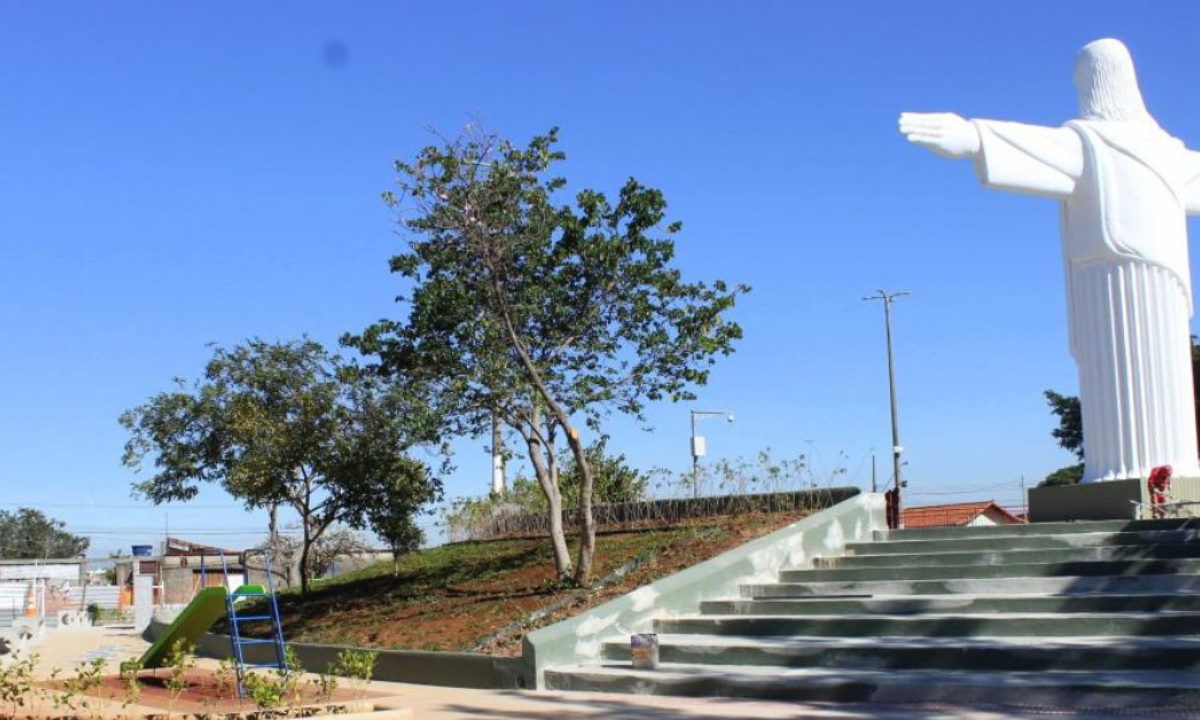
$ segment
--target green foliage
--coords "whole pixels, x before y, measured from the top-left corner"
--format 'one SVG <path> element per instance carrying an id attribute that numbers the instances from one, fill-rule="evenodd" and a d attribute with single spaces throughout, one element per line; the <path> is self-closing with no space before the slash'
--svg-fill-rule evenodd
<path id="1" fill-rule="evenodd" d="M 232 658 L 223 658 L 218 662 L 218 666 L 213 675 L 216 687 L 216 694 L 218 698 L 226 697 L 233 698 L 237 698 L 237 681 L 235 665 L 235 660 Z"/>
<path id="2" fill-rule="evenodd" d="M 336 674 L 349 678 L 351 686 L 357 691 L 360 697 L 366 685 L 372 679 L 378 652 L 369 650 L 344 649 L 336 656 L 332 671 Z"/>
<path id="3" fill-rule="evenodd" d="M 547 498 L 536 479 L 516 477 L 503 495 L 456 500 L 443 514 L 451 538 L 479 537 L 477 529 L 490 527 L 499 514 L 515 511 L 533 514 L 548 512 Z M 609 455 L 606 448 L 606 439 L 601 439 L 588 447 L 585 452 L 593 474 L 593 503 L 618 503 L 646 500 L 650 474 L 628 467 L 625 455 Z M 560 487 L 564 507 L 578 506 L 582 479 L 576 463 L 569 457 L 559 477 Z"/>
<path id="4" fill-rule="evenodd" d="M 66 680 L 64 684 L 63 702 L 68 709 L 74 711 L 77 707 L 75 703 L 76 698 L 82 697 L 81 708 L 89 708 L 89 693 L 102 685 L 102 675 L 105 662 L 104 658 L 96 658 L 89 662 L 79 662 L 74 675 Z"/>
<path id="5" fill-rule="evenodd" d="M 266 674 L 251 672 L 244 675 L 243 684 L 247 694 L 260 710 L 272 710 L 282 705 L 287 692 L 283 676 L 273 676 Z"/>
<path id="6" fill-rule="evenodd" d="M 628 466 L 624 455 L 609 454 L 607 450 L 607 438 L 602 437 L 587 447 L 585 454 L 593 475 L 593 503 L 619 503 L 645 500 L 649 479 L 648 475 Z M 577 505 L 582 482 L 579 466 L 573 458 L 568 458 L 560 474 L 560 486 L 565 506 Z"/>
<path id="7" fill-rule="evenodd" d="M 96 604 L 89 604 L 86 610 L 92 625 L 96 626 L 121 623 L 126 621 L 127 613 L 117 608 L 103 608 Z"/>
<path id="8" fill-rule="evenodd" d="M 165 664 L 168 670 L 168 676 L 164 683 L 170 694 L 170 705 L 172 710 L 179 697 L 186 691 L 189 685 L 187 678 L 187 673 L 195 667 L 196 661 L 193 655 L 196 647 L 181 638 L 172 644 L 165 658 Z"/>
<path id="9" fill-rule="evenodd" d="M 1078 484 L 1082 479 L 1084 468 L 1084 464 L 1080 463 L 1074 465 L 1063 467 L 1047 475 L 1043 481 L 1039 483 L 1039 487 L 1071 485 Z"/>
<path id="10" fill-rule="evenodd" d="M 291 696 L 293 704 L 300 704 L 302 696 L 300 681 L 305 671 L 297 653 L 292 646 L 288 645 L 285 649 L 285 668 L 279 671 L 280 679 L 285 696 Z"/>
<path id="11" fill-rule="evenodd" d="M 7 665 L 0 664 L 0 701 L 7 706 L 11 717 L 17 717 L 18 708 L 24 708 L 33 687 L 33 676 L 39 657 L 36 653 L 18 659 Z"/>
<path id="12" fill-rule="evenodd" d="M 327 702 L 331 700 L 339 685 L 333 663 L 328 663 L 324 672 L 320 673 L 314 678 L 309 681 L 316 691 L 319 700 L 323 702 Z"/>
<path id="13" fill-rule="evenodd" d="M 122 706 L 126 708 L 139 702 L 141 696 L 142 688 L 138 673 L 143 669 L 140 660 L 124 660 L 120 665 L 120 675 L 122 679 L 124 688 L 124 694 Z"/>
<path id="14" fill-rule="evenodd" d="M 574 579 L 583 585 L 589 576 L 595 539 L 591 516 L 592 478 L 576 419 L 598 432 L 603 418 L 613 410 L 640 418 L 648 401 L 694 399 L 692 387 L 704 384 L 716 357 L 731 353 L 742 328 L 724 317 L 746 287 L 685 281 L 673 264 L 679 223 L 667 223 L 664 194 L 629 178 L 613 201 L 594 189 L 576 192 L 573 203 L 561 203 L 566 181 L 551 171 L 566 156 L 556 148 L 557 129 L 521 148 L 492 134 L 474 131 L 422 150 L 413 162 L 396 162 L 400 190 L 384 194 L 385 201 L 403 213 L 400 221 L 410 238 L 408 251 L 393 258 L 390 266 L 406 283 L 409 312 L 405 322 L 385 320 L 344 341 L 378 358 L 383 373 L 429 391 L 430 402 L 445 420 L 448 433 L 486 434 L 497 416 L 521 437 L 551 511 L 559 504 L 557 439 L 565 440 L 580 472 L 579 510 L 584 532 Z M 554 530 L 556 567 L 563 576 L 573 572 L 560 527 Z"/>
<path id="15" fill-rule="evenodd" d="M 75 558 L 85 553 L 90 543 L 89 538 L 72 534 L 64 529 L 65 523 L 48 517 L 40 511 L 32 508 L 21 508 L 15 511 L 0 511 L 0 558 L 22 559 Z"/>
<path id="16" fill-rule="evenodd" d="M 417 524 L 415 518 L 422 506 L 438 498 L 437 486 L 429 480 L 429 470 L 424 464 L 405 457 L 380 496 L 368 507 L 367 516 L 371 528 L 379 538 L 384 541 L 392 552 L 394 561 L 398 561 L 399 557 L 419 548 L 424 539 L 424 533 Z"/>
<path id="17" fill-rule="evenodd" d="M 187 390 L 162 393 L 122 415 L 120 421 L 131 433 L 123 458 L 126 465 L 139 468 L 147 455 L 154 454 L 155 476 L 135 485 L 135 490 L 155 503 L 193 499 L 203 482 L 217 483 L 251 508 L 288 504 L 301 516 L 301 588 L 307 590 L 310 573 L 307 559 L 313 543 L 335 522 L 362 528 L 376 499 L 388 493 L 410 493 L 412 507 L 440 495 L 441 481 L 427 474 L 413 475 L 405 450 L 430 435 L 426 412 L 397 391 L 310 340 L 276 343 L 254 340 L 230 350 L 217 348 L 206 368 L 204 381 Z"/>
<path id="18" fill-rule="evenodd" d="M 1061 395 L 1051 390 L 1047 390 L 1043 392 L 1053 414 L 1058 418 L 1059 426 L 1052 431 L 1052 436 L 1057 440 L 1060 447 L 1075 454 L 1078 459 L 1084 460 L 1084 442 L 1080 402 L 1078 397 Z"/>

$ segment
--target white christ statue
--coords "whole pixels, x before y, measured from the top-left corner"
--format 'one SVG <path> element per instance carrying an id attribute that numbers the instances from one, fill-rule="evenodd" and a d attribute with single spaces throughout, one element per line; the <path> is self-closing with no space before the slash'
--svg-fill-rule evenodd
<path id="1" fill-rule="evenodd" d="M 1192 304 L 1185 215 L 1200 214 L 1200 155 L 1161 129 L 1144 106 L 1129 52 L 1119 40 L 1105 39 L 1090 43 L 1078 53 L 1074 75 L 1081 116 L 1057 128 L 988 120 L 966 120 L 954 114 L 903 113 L 898 124 L 908 140 L 946 158 L 973 158 L 978 177 L 986 187 L 1053 198 L 1059 201 L 1069 320 L 1070 351 L 1078 366 L 1085 456 L 1084 482 L 1147 477 L 1154 466 L 1169 464 L 1177 477 L 1199 477 L 1190 338 Z"/>

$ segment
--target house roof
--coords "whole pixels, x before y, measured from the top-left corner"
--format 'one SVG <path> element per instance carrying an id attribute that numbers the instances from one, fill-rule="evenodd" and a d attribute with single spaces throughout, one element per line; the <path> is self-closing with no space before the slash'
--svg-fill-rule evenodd
<path id="1" fill-rule="evenodd" d="M 990 514 L 999 524 L 1017 524 L 1026 522 L 1025 520 L 1004 509 L 993 500 L 902 508 L 903 524 L 906 529 L 925 527 L 950 526 L 964 526 L 969 524 L 981 515 Z"/>
<path id="2" fill-rule="evenodd" d="M 192 542 L 178 538 L 168 537 L 165 546 L 165 555 L 172 556 L 197 556 L 204 555 L 211 556 L 223 554 L 235 559 L 241 552 L 237 550 L 224 549 Z"/>

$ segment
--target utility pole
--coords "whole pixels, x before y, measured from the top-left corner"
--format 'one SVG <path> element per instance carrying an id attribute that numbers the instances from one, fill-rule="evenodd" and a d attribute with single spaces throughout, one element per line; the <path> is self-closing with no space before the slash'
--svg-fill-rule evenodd
<path id="1" fill-rule="evenodd" d="M 876 468 L 876 456 L 874 452 L 872 452 L 871 461 L 871 493 L 877 493 Z"/>
<path id="2" fill-rule="evenodd" d="M 492 460 L 491 497 L 501 497 L 507 491 L 505 463 L 502 432 L 499 416 L 493 412 L 492 421 L 491 454 Z"/>
<path id="3" fill-rule="evenodd" d="M 879 289 L 876 295 L 863 298 L 864 301 L 881 300 L 884 308 L 888 366 L 891 421 L 893 448 L 893 465 L 896 495 L 896 509 L 897 517 L 902 517 L 901 510 L 901 498 L 904 485 L 902 474 L 900 457 L 903 450 L 899 439 L 898 420 L 895 381 L 893 349 L 890 314 L 891 305 L 896 298 L 909 295 L 906 291 L 891 293 Z"/>

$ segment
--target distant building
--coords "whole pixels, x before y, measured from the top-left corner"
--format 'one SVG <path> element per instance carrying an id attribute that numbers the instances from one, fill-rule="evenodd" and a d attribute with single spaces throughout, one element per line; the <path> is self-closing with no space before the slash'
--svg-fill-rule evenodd
<path id="1" fill-rule="evenodd" d="M 990 525 L 1023 524 L 1027 520 L 999 506 L 994 500 L 913 507 L 907 507 L 902 510 L 904 528 L 909 529 L 928 527 L 953 526 L 983 526 Z"/>
<path id="2" fill-rule="evenodd" d="M 134 574 L 154 575 L 154 604 L 178 605 L 188 603 L 200 589 L 225 585 L 227 570 L 229 588 L 236 588 L 244 583 L 245 573 L 242 563 L 242 551 L 214 547 L 177 538 L 168 537 L 159 556 L 129 556 L 114 560 L 117 585 L 132 587 Z"/>
<path id="3" fill-rule="evenodd" d="M 53 614 L 61 610 L 78 609 L 78 599 L 72 600 L 73 592 L 86 581 L 86 562 L 81 558 L 35 560 L 9 559 L 0 560 L 0 621 L 23 615 L 26 611 L 29 600 L 33 601 L 35 613 L 39 615 Z"/>

